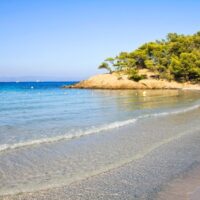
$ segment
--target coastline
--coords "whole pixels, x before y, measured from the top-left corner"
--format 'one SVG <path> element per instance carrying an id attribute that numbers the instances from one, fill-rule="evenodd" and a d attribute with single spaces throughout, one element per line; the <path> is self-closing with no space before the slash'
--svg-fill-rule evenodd
<path id="1" fill-rule="evenodd" d="M 200 84 L 182 83 L 180 83 L 173 81 L 170 82 L 166 80 L 156 79 L 151 78 L 138 81 L 138 82 L 127 79 L 129 78 L 125 75 L 120 75 L 116 73 L 111 73 L 113 74 L 101 74 L 93 76 L 86 80 L 81 81 L 78 83 L 68 86 L 64 86 L 63 88 L 85 89 L 105 89 L 116 90 L 123 89 L 136 89 L 134 90 L 143 89 L 174 89 L 193 90 L 200 90 Z"/>
<path id="2" fill-rule="evenodd" d="M 0 76 L 0 200 L 200 200 L 200 22 L 200 0 L 182 1 L 130 1 L 102 1 L 39 1 L 35 0 L 30 1 L 0 0 L 1 43 Z"/>
<path id="3" fill-rule="evenodd" d="M 199 121 L 199 109 L 197 110 L 169 116 L 163 116 L 161 122 L 159 118 L 155 118 L 143 120 L 136 124 L 132 125 L 130 130 L 134 130 L 136 126 L 140 128 L 139 135 L 143 133 L 143 129 L 149 128 L 153 134 L 156 130 L 155 137 L 156 143 L 145 150 L 145 152 L 139 152 L 135 156 L 140 155 L 138 159 L 134 159 L 130 162 L 121 166 L 93 176 L 75 182 L 69 185 L 45 190 L 18 194 L 13 196 L 6 196 L 2 198 L 7 200 L 14 199 L 42 199 L 75 199 L 114 199 L 118 200 L 123 199 L 148 199 L 155 200 L 168 186 L 168 184 L 172 183 L 177 179 L 181 180 L 181 184 L 185 184 L 185 179 L 182 179 L 185 175 L 190 176 L 192 171 L 198 172 L 200 159 L 199 154 L 199 129 L 196 129 L 191 132 L 179 133 L 179 135 L 174 135 L 176 132 L 174 126 L 170 127 L 169 124 L 175 123 L 175 121 L 184 119 L 188 121 L 189 125 L 195 124 L 198 125 Z M 134 137 L 137 141 L 136 137 L 131 132 L 124 136 L 129 127 L 118 129 L 118 132 L 109 132 L 109 134 L 101 135 L 94 135 L 90 138 L 81 138 L 79 144 L 85 145 L 93 141 L 97 141 L 102 145 L 105 141 L 110 147 L 109 138 L 120 141 L 131 141 L 130 137 Z M 145 147 L 151 139 L 151 134 L 147 134 L 146 137 Z M 164 139 L 162 131 L 164 123 L 167 129 L 165 138 Z M 181 131 L 186 130 L 184 129 L 189 126 L 183 121 Z M 159 120 L 161 126 L 148 126 L 151 124 L 157 124 Z M 195 183 L 194 187 L 188 192 L 192 192 L 197 188 Z M 172 192 L 171 194 L 176 196 L 177 194 Z M 65 143 L 62 145 L 66 145 L 70 143 Z M 173 196 L 171 199 L 177 199 Z M 157 133 L 161 135 L 158 137 Z M 113 139 L 112 134 L 115 136 Z M 194 175 L 198 179 L 198 176 Z M 147 126 L 144 127 L 145 123 Z M 198 188 L 199 180 L 197 186 Z"/>

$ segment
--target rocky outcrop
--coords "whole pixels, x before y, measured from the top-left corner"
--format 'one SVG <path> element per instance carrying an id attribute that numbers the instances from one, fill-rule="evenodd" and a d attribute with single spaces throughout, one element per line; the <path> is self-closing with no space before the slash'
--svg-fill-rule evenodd
<path id="1" fill-rule="evenodd" d="M 64 86 L 64 88 L 71 88 L 100 89 L 185 89 L 183 88 L 192 89 L 199 89 L 200 87 L 199 85 L 194 85 L 187 83 L 181 84 L 183 83 L 178 83 L 174 81 L 170 82 L 165 80 L 151 79 L 145 79 L 138 82 L 133 81 L 128 79 L 129 78 L 125 75 L 121 75 L 115 73 L 111 74 L 104 74 L 96 75 L 92 77 L 87 80 L 82 81 L 73 85 L 68 86 Z"/>

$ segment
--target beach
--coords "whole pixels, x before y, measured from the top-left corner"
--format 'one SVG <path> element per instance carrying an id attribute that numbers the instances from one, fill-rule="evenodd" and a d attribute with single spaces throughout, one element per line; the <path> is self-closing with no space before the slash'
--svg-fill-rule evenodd
<path id="1" fill-rule="evenodd" d="M 69 183 L 65 183 L 61 186 L 56 185 L 52 188 L 9 196 L 6 196 L 2 199 L 179 199 L 196 199 L 187 197 L 199 186 L 198 172 L 200 167 L 199 144 L 200 140 L 199 133 L 199 108 L 197 109 L 169 115 L 157 116 L 150 119 L 145 119 L 135 124 L 128 127 L 123 127 L 114 132 L 112 131 L 99 135 L 94 135 L 89 138 L 81 138 L 79 142 L 79 150 L 86 160 L 90 158 L 92 153 L 88 154 L 84 154 L 85 146 L 87 144 L 92 152 L 96 151 L 101 152 L 105 149 L 103 154 L 111 161 L 115 156 L 109 154 L 105 155 L 110 149 L 121 161 L 114 165 L 114 161 L 107 163 L 107 168 L 93 172 L 89 172 L 83 176 L 76 177 L 76 180 Z M 137 129 L 139 132 L 134 134 L 135 143 L 131 142 L 132 135 L 129 130 Z M 57 150 L 66 145 L 71 145 L 65 142 L 62 144 L 57 145 Z M 97 161 L 102 160 L 101 156 L 95 153 Z M 194 128 L 191 130 L 185 129 L 189 126 Z M 159 126 L 152 126 L 149 124 L 159 124 Z M 112 148 L 109 141 L 112 137 Z M 146 126 L 150 127 L 146 133 Z M 179 126 L 175 126 L 178 120 Z M 140 149 L 143 144 L 144 148 Z M 63 182 L 60 180 L 59 185 Z M 143 138 L 141 142 L 141 137 Z M 93 146 L 95 142 L 95 147 Z M 132 156 L 130 157 L 131 152 Z"/>
<path id="2" fill-rule="evenodd" d="M 162 1 L 103 0 L 99 1 L 83 0 L 71 1 L 41 0 L 0 0 L 0 22 L 1 26 L 0 37 L 0 174 L 0 200 L 200 200 L 200 32 L 199 27 L 200 11 L 200 1 L 195 0 L 185 1 L 166 0 Z"/>
<path id="3" fill-rule="evenodd" d="M 182 174 L 182 175 L 171 182 L 170 182 L 164 191 L 160 192 L 157 198 L 158 199 L 163 200 L 168 199 L 187 200 L 198 200 L 200 197 L 200 166 L 198 165 L 196 165 L 190 170 L 185 173 Z"/>
<path id="4" fill-rule="evenodd" d="M 118 90 L 62 90 L 54 85 L 37 83 L 34 90 L 28 88 L 33 85 L 22 85 L 17 93 L 7 89 L 1 95 L 13 102 L 12 106 L 13 111 L 18 117 L 11 127 L 1 124 L 1 132 L 5 131 L 13 136 L 14 143 L 6 139 L 6 134 L 2 139 L 0 158 L 0 199 L 117 199 L 163 199 L 180 195 L 180 189 L 170 192 L 174 188 L 178 188 L 177 180 L 184 180 L 178 182 L 183 184 L 189 190 L 184 190 L 187 196 L 192 194 L 197 196 L 198 176 L 194 179 L 188 181 L 188 177 L 194 177 L 199 168 L 200 160 L 200 149 L 199 145 L 200 139 L 199 91 L 177 90 L 147 90 L 144 97 L 144 91 Z M 13 101 L 12 95 L 17 96 L 18 92 L 21 96 L 19 103 L 24 102 L 23 109 L 19 113 L 17 100 Z M 69 117 L 69 111 L 71 118 L 74 114 L 73 122 L 74 128 L 65 125 Z M 76 107 L 71 108 L 72 104 L 80 105 L 78 111 L 85 115 L 75 115 Z M 6 115 L 8 103 L 4 105 L 1 110 L 2 117 Z M 30 114 L 25 127 L 21 122 L 20 118 L 25 119 L 26 114 Z M 67 112 L 60 113 L 63 108 L 67 109 Z M 193 183 L 189 188 L 185 182 Z M 81 117 L 86 117 L 81 125 Z M 40 110 L 36 111 L 35 106 L 39 106 Z M 55 113 L 59 119 L 55 121 Z M 23 89 L 24 98 L 20 93 Z M 38 122 L 39 117 L 40 126 L 36 126 Z M 30 116 L 33 108 L 35 112 Z M 55 112 L 54 108 L 58 109 L 58 113 Z M 33 137 L 36 133 L 37 130 L 37 138 Z M 28 98 L 30 92 L 32 99 Z M 90 107 L 91 113 L 87 114 Z M 48 116 L 53 111 L 54 115 Z M 64 126 L 65 132 L 61 132 Z M 93 121 L 94 117 L 99 120 Z M 83 97 L 77 99 L 78 95 Z M 48 134 L 46 138 L 43 133 Z M 12 121 L 3 121 L 7 123 Z"/>

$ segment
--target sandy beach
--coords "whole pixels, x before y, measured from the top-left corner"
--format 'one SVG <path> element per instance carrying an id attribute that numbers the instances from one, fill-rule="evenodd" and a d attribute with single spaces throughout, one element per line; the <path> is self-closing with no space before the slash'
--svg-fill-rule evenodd
<path id="1" fill-rule="evenodd" d="M 172 199 L 181 200 L 199 200 L 200 198 L 200 166 L 198 165 L 196 165 L 190 170 L 184 173 L 178 178 L 177 178 L 170 183 L 168 185 L 164 191 L 160 192 L 160 193 L 157 198 L 159 200 L 174 200 Z"/>
<path id="2" fill-rule="evenodd" d="M 91 145 L 92 141 L 96 141 L 96 149 L 101 143 L 101 148 L 106 149 L 110 148 L 109 138 L 113 138 L 113 145 L 118 147 L 119 151 L 115 153 L 119 156 L 125 144 L 130 157 L 131 150 L 139 141 L 139 137 L 145 138 L 142 144 L 146 147 L 141 151 L 135 152 L 130 159 L 122 161 L 119 166 L 114 166 L 103 171 L 76 181 L 68 185 L 60 187 L 55 187 L 39 191 L 22 193 L 17 195 L 5 196 L 0 199 L 7 200 L 16 200 L 35 199 L 39 200 L 50 199 L 82 200 L 91 199 L 110 199 L 120 200 L 125 199 L 130 200 L 134 199 L 163 200 L 183 199 L 194 200 L 198 199 L 199 195 L 200 178 L 199 174 L 200 164 L 199 144 L 200 140 L 199 133 L 199 109 L 193 110 L 174 115 L 142 120 L 135 124 L 128 127 L 121 128 L 114 132 L 109 132 L 109 134 L 95 135 L 89 138 L 82 138 L 79 143 L 80 152 L 85 144 Z M 129 143 L 131 139 L 132 135 L 128 130 L 138 130 L 138 135 L 134 134 L 136 144 Z M 147 126 L 149 127 L 148 134 L 143 133 Z M 191 130 L 185 129 L 190 126 L 194 128 Z M 150 124 L 159 124 L 159 126 L 150 126 Z M 179 126 L 173 126 L 179 121 Z M 68 142 L 62 145 L 68 145 Z M 125 134 L 121 135 L 122 131 Z"/>
<path id="3" fill-rule="evenodd" d="M 167 0 L 141 0 L 137 1 L 131 0 L 78 0 L 74 1 L 62 0 L 0 0 L 0 136 L 0 200 L 200 200 L 200 19 L 200 0 L 181 1 Z"/>

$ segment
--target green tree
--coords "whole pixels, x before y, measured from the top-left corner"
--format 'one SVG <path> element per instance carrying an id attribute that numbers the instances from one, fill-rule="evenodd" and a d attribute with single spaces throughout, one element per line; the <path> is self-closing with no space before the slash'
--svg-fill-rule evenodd
<path id="1" fill-rule="evenodd" d="M 174 33 L 169 33 L 166 38 L 167 39 L 157 40 L 153 42 L 146 43 L 142 45 L 137 49 L 131 52 L 122 52 L 114 58 L 107 58 L 101 67 L 109 70 L 110 65 L 114 67 L 115 71 L 122 71 L 127 74 L 128 74 L 131 79 L 138 79 L 138 69 L 148 69 L 154 72 L 159 73 L 160 77 L 168 80 L 185 81 L 200 81 L 200 31 L 195 34 L 191 35 L 185 35 Z"/>
<path id="2" fill-rule="evenodd" d="M 99 65 L 98 69 L 105 69 L 109 71 L 109 73 L 112 73 L 112 70 L 108 63 L 104 62 L 102 63 L 100 64 L 102 65 Z"/>

